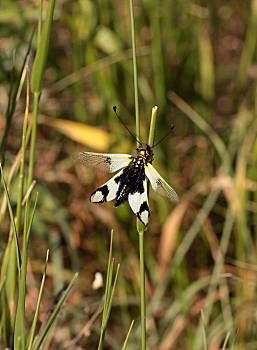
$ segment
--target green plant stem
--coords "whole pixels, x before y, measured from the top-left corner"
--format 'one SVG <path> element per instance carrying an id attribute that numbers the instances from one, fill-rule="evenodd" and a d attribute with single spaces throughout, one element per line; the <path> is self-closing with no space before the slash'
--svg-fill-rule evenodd
<path id="1" fill-rule="evenodd" d="M 39 92 L 35 92 L 34 94 L 33 109 L 32 128 L 31 139 L 30 150 L 29 169 L 28 176 L 28 180 L 27 189 L 32 184 L 34 172 L 34 168 L 35 150 L 36 138 L 37 128 L 38 106 L 39 108 L 39 96 L 40 96 Z"/>
<path id="2" fill-rule="evenodd" d="M 135 106 L 136 126 L 136 132 L 137 140 L 137 142 L 139 146 L 140 134 L 140 127 L 139 110 L 138 91 L 138 82 L 137 73 L 136 54 L 136 49 L 135 32 L 134 19 L 133 0 L 130 0 L 130 8 L 131 26 L 132 46 L 133 59 L 133 63 L 134 83 L 134 88 Z"/>
<path id="3" fill-rule="evenodd" d="M 152 147 L 154 143 L 155 128 L 156 124 L 156 120 L 158 108 L 159 107 L 155 106 L 152 109 L 152 113 L 150 127 L 149 135 L 148 139 L 148 143 L 150 147 Z"/>
<path id="4" fill-rule="evenodd" d="M 42 22 L 43 6 L 43 0 L 40 0 L 39 7 L 39 13 L 38 28 L 37 46 L 38 48 L 40 45 L 41 36 L 42 26 Z"/>
<path id="5" fill-rule="evenodd" d="M 146 315 L 145 286 L 145 282 L 144 259 L 144 232 L 146 228 L 138 219 L 137 226 L 137 228 L 139 236 L 139 241 L 140 263 L 140 293 L 141 315 L 141 350 L 145 350 L 146 348 Z M 151 146 L 153 145 L 154 139 L 156 120 L 158 108 L 156 106 L 152 108 L 152 113 L 150 127 L 148 140 L 148 144 Z"/>
<path id="6" fill-rule="evenodd" d="M 101 330 L 99 344 L 98 346 L 98 350 L 103 349 L 103 345 L 105 334 L 105 330 Z"/>
<path id="7" fill-rule="evenodd" d="M 44 271 L 42 279 L 38 297 L 36 310 L 35 313 L 32 325 L 30 331 L 29 335 L 28 340 L 27 350 L 31 350 L 32 349 L 35 333 L 38 317 L 39 313 L 39 309 L 41 302 L 42 297 L 45 283 L 47 267 L 48 263 L 49 255 L 49 248 L 47 251 L 45 264 Z"/>
<path id="8" fill-rule="evenodd" d="M 144 234 L 145 226 L 137 218 L 137 229 L 139 236 L 140 265 L 140 289 L 141 311 L 141 350 L 146 350 L 146 314 L 145 291 L 145 282 L 144 259 Z M 130 0 L 130 6 L 131 28 L 132 44 L 133 62 L 134 84 L 135 107 L 136 125 L 136 130 L 137 144 L 140 145 L 140 123 L 139 112 L 138 89 L 137 67 L 136 60 L 136 47 L 135 34 L 134 19 L 133 0 Z"/>
<path id="9" fill-rule="evenodd" d="M 22 143 L 22 151 L 20 168 L 19 189 L 19 193 L 16 212 L 16 224 L 17 234 L 19 238 L 21 219 L 21 212 L 23 195 L 24 183 L 24 170 L 25 158 L 27 130 L 28 117 L 29 109 L 29 76 L 28 74 L 27 93 L 27 98 L 26 107 L 23 126 Z"/>
<path id="10" fill-rule="evenodd" d="M 33 349 L 35 350 L 39 350 L 40 349 L 42 344 L 46 338 L 47 334 L 48 334 L 49 330 L 55 321 L 60 310 L 63 304 L 67 298 L 74 284 L 78 277 L 78 273 L 75 273 L 75 274 L 68 286 L 62 295 L 62 296 L 58 302 L 54 310 L 51 314 L 44 328 L 40 334 L 38 338 L 37 343 L 34 347 Z"/>
<path id="11" fill-rule="evenodd" d="M 122 350 L 125 350 L 126 348 L 129 337 L 130 334 L 134 323 L 134 320 L 132 320 L 129 330 L 126 337 L 125 341 L 123 345 Z"/>
<path id="12" fill-rule="evenodd" d="M 146 312 L 145 291 L 145 281 L 144 260 L 144 232 L 143 230 L 138 232 L 139 234 L 139 241 L 140 261 L 140 293 L 141 313 L 141 350 L 145 350 L 146 348 Z"/>

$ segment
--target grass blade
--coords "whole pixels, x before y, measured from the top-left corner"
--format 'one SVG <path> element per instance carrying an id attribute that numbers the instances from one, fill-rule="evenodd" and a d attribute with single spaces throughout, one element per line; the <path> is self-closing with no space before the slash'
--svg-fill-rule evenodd
<path id="1" fill-rule="evenodd" d="M 244 47 L 239 66 L 237 78 L 235 88 L 236 97 L 240 91 L 242 91 L 246 84 L 248 76 L 248 70 L 255 53 L 256 48 L 257 30 L 257 0 L 252 0 L 251 5 L 250 16 L 246 36 Z"/>
<path id="2" fill-rule="evenodd" d="M 105 293 L 104 306 L 102 320 L 101 330 L 99 342 L 98 346 L 98 350 L 99 350 L 103 349 L 103 345 L 106 329 L 110 314 L 112 303 L 113 298 L 116 286 L 118 276 L 120 265 L 118 264 L 113 284 L 112 283 L 112 278 L 114 265 L 114 261 L 112 257 L 113 232 L 113 229 L 111 232 L 111 238 L 109 252 L 106 283 Z"/>
<path id="3" fill-rule="evenodd" d="M 3 174 L 3 171 L 1 163 L 0 164 L 0 170 L 3 184 L 6 195 L 9 212 L 11 223 L 12 228 L 14 235 L 14 236 L 16 243 L 16 252 L 17 254 L 18 266 L 19 273 L 20 275 L 21 263 L 22 265 L 21 254 L 18 239 L 16 227 L 14 219 L 14 217 L 11 205 L 10 200 L 9 194 L 7 189 Z"/>
<path id="4" fill-rule="evenodd" d="M 226 335 L 222 348 L 222 350 L 225 350 L 227 346 L 229 340 L 230 334 L 230 333 L 229 331 Z"/>
<path id="5" fill-rule="evenodd" d="M 203 343 L 204 347 L 203 345 L 204 350 L 208 350 L 207 344 L 207 340 L 205 326 L 204 317 L 203 310 L 201 310 L 201 321 L 202 335 Z"/>
<path id="6" fill-rule="evenodd" d="M 136 137 L 138 141 L 139 141 L 140 139 L 140 127 L 139 110 L 138 91 L 138 81 L 137 72 L 136 53 L 136 47 L 135 32 L 134 17 L 133 0 L 130 0 L 130 7 L 131 27 L 132 46 L 133 58 L 133 63 L 134 83 L 134 88 L 135 106 L 136 126 Z M 138 143 L 139 146 L 139 142 Z"/>
<path id="7" fill-rule="evenodd" d="M 19 238 L 21 219 L 21 211 L 23 194 L 24 186 L 24 172 L 25 158 L 26 144 L 27 128 L 29 109 L 29 75 L 28 66 L 26 66 L 27 74 L 27 83 L 26 106 L 24 120 L 23 124 L 22 143 L 22 151 L 20 167 L 19 186 L 19 194 L 17 203 L 16 214 L 16 218 L 17 218 L 16 222 L 17 234 Z"/>
<path id="8" fill-rule="evenodd" d="M 39 310 L 43 293 L 44 286 L 46 277 L 46 272 L 48 263 L 49 255 L 49 250 L 47 250 L 46 258 L 45 263 L 44 271 L 42 279 L 38 297 L 36 309 L 32 324 L 29 335 L 28 340 L 27 350 L 32 350 L 32 348 L 34 340 L 36 328 L 39 312 Z"/>
<path id="9" fill-rule="evenodd" d="M 110 243 L 109 254 L 107 270 L 106 286 L 105 291 L 105 298 L 104 309 L 103 314 L 105 314 L 107 305 L 109 300 L 110 289 L 112 280 L 113 264 L 112 255 L 113 237 L 113 229 L 111 232 L 111 238 Z"/>
<path id="10" fill-rule="evenodd" d="M 120 264 L 118 264 L 115 276 L 114 281 L 112 288 L 111 294 L 109 299 L 106 315 L 105 319 L 104 328 L 108 327 L 107 326 L 107 324 L 110 314 L 112 303 L 113 298 L 116 286 L 118 275 L 120 267 Z"/>
<path id="11" fill-rule="evenodd" d="M 45 340 L 49 330 L 56 319 L 59 312 L 63 304 L 67 298 L 69 293 L 71 290 L 75 282 L 78 277 L 78 273 L 76 273 L 71 281 L 68 286 L 66 290 L 63 294 L 58 303 L 55 309 L 49 318 L 44 329 L 39 337 L 38 341 L 36 345 L 33 349 L 35 350 L 39 350 L 44 340 Z"/>
<path id="12" fill-rule="evenodd" d="M 134 320 L 132 320 L 129 330 L 126 337 L 125 341 L 123 345 L 122 350 L 125 350 L 127 345 L 130 334 L 134 323 Z"/>
<path id="13" fill-rule="evenodd" d="M 25 219 L 23 239 L 22 264 L 18 287 L 18 299 L 16 315 L 14 333 L 14 343 L 15 349 L 21 350 L 25 350 L 25 309 L 26 287 L 27 266 L 28 252 L 28 242 L 32 224 L 36 208 L 38 195 L 37 196 L 35 202 L 34 207 L 31 214 L 30 221 L 29 220 L 29 203 L 27 200 L 26 204 Z"/>
<path id="14" fill-rule="evenodd" d="M 40 42 L 37 50 L 36 57 L 34 63 L 32 72 L 31 85 L 31 89 L 33 93 L 39 93 L 42 91 L 43 83 L 43 79 L 46 63 L 47 56 L 49 47 L 51 29 L 52 27 L 53 17 L 55 4 L 55 0 L 51 0 L 49 4 L 45 21 L 41 35 Z"/>
<path id="15" fill-rule="evenodd" d="M 25 66 L 27 60 L 31 49 L 32 40 L 34 36 L 34 30 L 32 34 L 33 35 L 31 35 L 27 51 L 24 57 L 24 58 L 20 72 L 18 78 L 16 87 L 14 91 L 13 93 L 13 91 L 14 87 L 13 82 L 9 85 L 11 86 L 8 99 L 8 104 L 6 114 L 6 125 L 2 138 L 0 146 L 0 154 L 2 154 L 2 164 L 4 164 L 5 151 L 7 139 L 11 125 L 12 117 L 14 113 L 16 107 L 16 103 L 17 95 L 18 93 L 21 80 Z"/>

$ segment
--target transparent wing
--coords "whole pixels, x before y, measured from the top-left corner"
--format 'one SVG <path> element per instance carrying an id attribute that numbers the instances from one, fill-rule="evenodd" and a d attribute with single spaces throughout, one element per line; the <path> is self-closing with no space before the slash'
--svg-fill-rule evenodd
<path id="1" fill-rule="evenodd" d="M 175 202 L 179 202 L 179 199 L 177 194 L 176 193 L 170 186 L 160 175 L 156 170 L 151 164 L 149 164 L 145 166 L 145 172 L 150 182 L 153 189 L 157 192 L 169 198 L 170 201 Z"/>
<path id="2" fill-rule="evenodd" d="M 131 162 L 132 156 L 128 154 L 108 154 L 89 152 L 78 152 L 80 153 L 75 154 L 74 158 L 78 160 L 83 164 L 87 166 L 91 166 L 99 168 L 110 173 L 116 172 L 117 171 L 126 166 Z"/>
<path id="3" fill-rule="evenodd" d="M 146 180 L 145 178 L 143 185 L 144 190 L 143 193 L 137 192 L 136 192 L 132 194 L 130 193 L 128 197 L 128 201 L 130 206 L 132 210 L 143 223 L 145 225 L 147 225 L 149 220 L 150 212 L 148 202 L 147 189 L 147 185 Z"/>

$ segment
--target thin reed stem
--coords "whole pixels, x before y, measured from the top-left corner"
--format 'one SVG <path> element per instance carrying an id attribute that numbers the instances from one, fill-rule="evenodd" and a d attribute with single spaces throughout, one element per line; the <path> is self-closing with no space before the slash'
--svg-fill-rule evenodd
<path id="1" fill-rule="evenodd" d="M 146 350 L 146 313 L 145 290 L 145 282 L 144 259 L 144 234 L 145 226 L 141 223 L 139 219 L 137 219 L 137 229 L 139 236 L 140 265 L 140 289 L 141 311 L 141 350 Z M 140 123 L 139 112 L 138 89 L 138 79 L 137 75 L 136 52 L 135 29 L 134 23 L 134 19 L 133 0 L 130 0 L 130 6 L 131 28 L 132 44 L 133 62 L 134 84 L 135 107 L 136 125 L 136 131 L 137 145 L 139 145 L 140 137 Z"/>
<path id="2" fill-rule="evenodd" d="M 42 22 L 43 6 L 43 0 L 40 0 L 39 7 L 39 12 L 38 27 L 37 45 L 37 47 L 39 47 L 41 38 L 42 26 Z"/>
<path id="3" fill-rule="evenodd" d="M 16 216 L 16 223 L 17 235 L 19 236 L 20 231 L 21 217 L 21 212 L 23 195 L 24 183 L 24 173 L 25 155 L 26 147 L 27 127 L 28 120 L 29 106 L 29 72 L 27 69 L 27 91 L 26 106 L 24 120 L 23 126 L 22 143 L 22 151 L 20 168 L 19 189 L 19 194 L 17 203 Z"/>
<path id="4" fill-rule="evenodd" d="M 132 46 L 133 65 L 134 81 L 134 88 L 135 106 L 136 126 L 136 135 L 138 142 L 140 139 L 140 125 L 139 110 L 138 91 L 138 81 L 137 72 L 136 53 L 136 45 L 135 34 L 134 17 L 133 0 L 130 0 L 130 8 L 131 26 Z"/>
<path id="5" fill-rule="evenodd" d="M 158 108 L 159 107 L 155 106 L 152 109 L 152 113 L 150 127 L 148 141 L 149 146 L 152 147 L 154 143 L 155 128 L 156 124 L 156 120 Z"/>
<path id="6" fill-rule="evenodd" d="M 139 234 L 139 240 L 140 260 L 140 293 L 141 313 L 141 350 L 145 350 L 146 348 L 146 312 L 145 291 L 145 281 L 144 260 L 144 232 L 143 230 L 138 232 Z"/>
<path id="7" fill-rule="evenodd" d="M 33 180 L 34 170 L 35 149 L 36 140 L 37 126 L 38 109 L 39 105 L 39 96 L 40 96 L 39 92 L 35 92 L 34 94 L 33 109 L 32 128 L 31 138 L 30 151 L 29 163 L 28 180 L 27 189 L 30 186 Z"/>

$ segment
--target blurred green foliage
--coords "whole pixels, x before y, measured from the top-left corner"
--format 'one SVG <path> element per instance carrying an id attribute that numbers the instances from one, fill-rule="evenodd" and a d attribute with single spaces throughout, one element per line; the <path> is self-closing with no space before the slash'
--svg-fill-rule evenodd
<path id="1" fill-rule="evenodd" d="M 154 150 L 155 166 L 181 197 L 181 203 L 175 207 L 150 190 L 151 221 L 148 230 L 145 234 L 147 310 L 148 314 L 147 341 L 149 349 L 199 349 L 204 341 L 210 349 L 220 349 L 229 335 L 228 348 L 232 349 L 256 349 L 256 297 L 257 183 L 256 163 L 257 159 L 256 80 L 256 0 L 242 1 L 141 0 L 135 2 L 135 15 L 141 130 L 142 141 L 147 140 L 151 111 L 154 104 L 159 107 L 156 130 L 156 140 L 163 136 L 172 121 L 175 125 L 174 134 Z M 107 266 L 109 231 L 115 229 L 113 253 L 121 265 L 113 306 L 106 334 L 106 349 L 120 349 L 133 318 L 135 322 L 126 349 L 135 349 L 139 343 L 139 264 L 137 246 L 136 221 L 127 204 L 117 209 L 110 203 L 93 207 L 87 200 L 95 187 L 108 179 L 106 175 L 91 169 L 84 169 L 72 161 L 71 155 L 78 150 L 88 150 L 88 146 L 79 145 L 74 142 L 72 123 L 67 125 L 71 132 L 59 133 L 62 119 L 95 127 L 108 133 L 105 152 L 134 153 L 135 143 L 115 117 L 111 107 L 116 104 L 129 129 L 135 132 L 132 54 L 128 1 L 93 0 L 69 1 L 56 1 L 43 89 L 40 99 L 35 165 L 36 191 L 40 192 L 29 244 L 26 301 L 26 319 L 32 324 L 47 248 L 50 255 L 40 318 L 43 324 L 58 291 L 72 276 L 75 271 L 80 272 L 80 281 L 52 331 L 49 348 L 67 348 L 73 340 L 74 349 L 90 348 L 96 349 L 101 326 L 95 318 L 104 290 L 93 291 L 91 284 L 95 271 L 105 272 Z M 20 75 L 33 31 L 37 27 L 39 4 L 35 2 L 5 0 L 0 6 L 0 136 L 7 134 L 4 172 L 12 206 L 16 208 L 18 197 L 18 172 L 11 176 L 11 168 L 20 149 L 26 97 L 25 88 L 19 94 L 15 86 L 22 84 Z M 3 265 L 10 225 L 3 187 L 1 187 L 1 219 L 0 256 Z M 2 339 L 8 336 L 12 320 L 6 320 L 3 297 L 0 304 L 1 325 L 9 323 L 9 327 L 0 331 L 0 347 L 8 343 Z M 32 67 L 37 43 L 36 35 L 33 40 L 29 66 Z M 88 325 L 86 331 L 74 342 L 79 331 Z M 44 19 L 48 3 L 43 2 L 43 15 Z M 0 291 L 5 283 L 2 275 Z"/>

